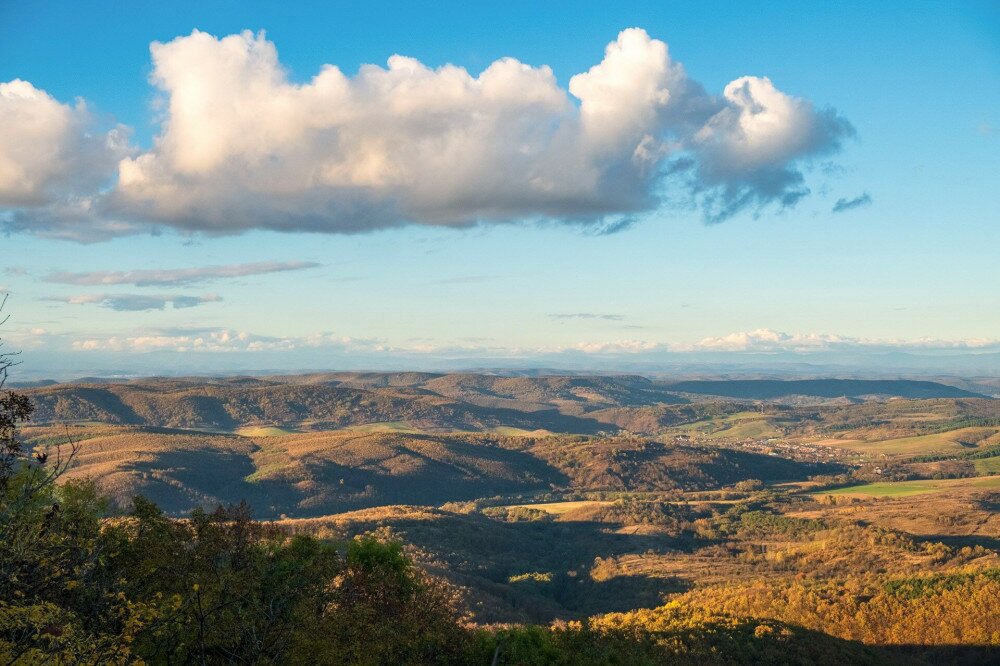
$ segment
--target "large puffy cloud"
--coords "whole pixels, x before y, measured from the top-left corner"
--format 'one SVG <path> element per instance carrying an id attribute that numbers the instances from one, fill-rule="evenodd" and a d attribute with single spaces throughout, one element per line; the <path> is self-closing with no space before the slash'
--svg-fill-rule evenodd
<path id="1" fill-rule="evenodd" d="M 129 154 L 128 129 L 120 126 L 107 130 L 100 129 L 98 121 L 81 100 L 72 105 L 64 104 L 26 81 L 16 79 L 6 83 L 0 82 L 0 222 L 13 229 L 27 229 L 37 232 L 60 228 L 67 232 L 54 235 L 89 237 L 99 234 L 109 236 L 132 231 L 134 226 L 95 215 L 94 205 L 101 189 L 114 181 L 119 160 Z M 73 226 L 84 227 L 77 232 Z"/>
<path id="2" fill-rule="evenodd" d="M 695 135 L 692 146 L 698 159 L 699 186 L 708 191 L 708 215 L 714 219 L 723 219 L 751 203 L 777 200 L 784 204 L 792 204 L 809 192 L 803 184 L 804 178 L 795 161 L 802 157 L 821 155 L 838 149 L 843 138 L 853 133 L 852 127 L 832 110 L 817 111 L 808 101 L 792 97 L 778 90 L 768 78 L 746 76 L 730 82 L 724 90 L 725 106 L 710 118 Z"/>
<path id="3" fill-rule="evenodd" d="M 220 38 L 201 32 L 152 45 L 152 81 L 162 95 L 164 118 L 152 149 L 120 160 L 117 187 L 97 199 L 61 201 L 46 217 L 31 209 L 20 210 L 14 226 L 51 230 L 61 218 L 63 236 L 90 229 L 99 237 L 128 232 L 142 225 L 162 225 L 211 233 L 232 233 L 254 228 L 352 233 L 410 223 L 454 226 L 550 217 L 575 222 L 598 222 L 599 229 L 623 229 L 636 213 L 656 207 L 673 175 L 692 188 L 712 219 L 720 219 L 748 206 L 792 204 L 806 192 L 802 166 L 810 158 L 836 149 L 851 127 L 834 112 L 783 93 L 766 78 L 744 77 L 730 83 L 721 96 L 710 95 L 671 58 L 666 44 L 633 27 L 608 45 L 602 61 L 561 88 L 549 67 L 532 67 L 509 57 L 496 61 L 476 76 L 452 64 L 432 70 L 415 59 L 393 55 L 385 67 L 366 65 L 351 77 L 329 64 L 305 84 L 290 81 L 274 46 L 263 34 L 243 33 Z"/>
<path id="4" fill-rule="evenodd" d="M 590 142 L 583 137 L 579 113 L 547 67 L 533 68 L 512 59 L 498 60 L 476 77 L 453 65 L 432 70 L 411 58 L 393 55 L 386 68 L 365 65 L 352 79 L 330 65 L 306 85 L 288 83 L 271 42 L 247 32 L 218 40 L 201 32 L 166 44 L 153 46 L 154 80 L 168 97 L 168 117 L 154 151 L 122 163 L 118 199 L 123 207 L 189 228 L 227 231 L 235 227 L 357 231 L 409 222 L 439 225 L 466 225 L 482 219 L 508 219 L 539 215 L 564 216 L 634 208 L 644 187 L 612 187 L 611 171 L 623 160 L 627 169 L 642 136 L 625 128 L 610 138 L 598 131 Z M 599 106 L 603 92 L 599 80 L 589 96 Z M 631 49 L 651 48 L 654 42 L 645 37 Z"/>
<path id="5" fill-rule="evenodd" d="M 26 81 L 17 79 L 4 83 L 0 82 L 0 208 L 40 204 L 62 194 L 91 193 L 111 177 L 118 162 L 127 152 L 128 133 L 121 127 L 102 133 L 93 131 L 94 119 L 83 102 L 79 101 L 73 106 L 63 104 Z"/>

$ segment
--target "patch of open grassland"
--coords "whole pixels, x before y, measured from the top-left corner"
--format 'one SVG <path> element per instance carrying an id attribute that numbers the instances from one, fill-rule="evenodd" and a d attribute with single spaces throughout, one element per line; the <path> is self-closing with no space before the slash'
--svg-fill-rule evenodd
<path id="1" fill-rule="evenodd" d="M 541 511 L 553 515 L 562 515 L 572 511 L 586 507 L 593 507 L 612 504 L 612 501 L 594 500 L 582 500 L 580 501 L 572 501 L 528 504 L 514 505 L 507 507 L 511 509 L 518 508 L 523 508 Z"/>
<path id="2" fill-rule="evenodd" d="M 505 426 L 501 426 L 489 429 L 486 432 L 499 435 L 510 436 L 541 437 L 547 437 L 555 434 L 551 431 L 543 429 L 529 430 L 515 427 Z"/>
<path id="3" fill-rule="evenodd" d="M 974 466 L 977 472 L 977 473 L 987 475 L 1000 474 L 1000 456 L 975 460 L 974 461 Z"/>
<path id="4" fill-rule="evenodd" d="M 413 434 L 422 434 L 424 431 L 404 421 L 387 421 L 383 422 L 376 422 L 358 425 L 348 426 L 342 430 L 358 433 L 390 433 Z"/>
<path id="5" fill-rule="evenodd" d="M 995 489 L 1000 488 L 1000 476 L 965 479 L 919 480 L 913 481 L 881 482 L 826 491 L 814 494 L 816 496 L 834 495 L 880 497 L 900 497 L 943 492 L 955 489 Z"/>
<path id="6" fill-rule="evenodd" d="M 288 428 L 273 426 L 248 426 L 237 429 L 235 433 L 242 436 L 249 437 L 281 436 L 295 433 L 296 431 Z"/>
<path id="7" fill-rule="evenodd" d="M 729 415 L 696 422 L 669 429 L 667 433 L 686 434 L 706 439 L 756 439 L 782 436 L 782 433 L 768 416 L 757 412 L 745 411 Z"/>
<path id="8" fill-rule="evenodd" d="M 1000 442 L 1000 431 L 996 428 L 968 427 L 945 432 L 918 436 L 869 441 L 827 439 L 813 443 L 824 445 L 834 446 L 868 454 L 882 454 L 892 456 L 912 456 L 936 454 L 958 453 L 991 445 Z"/>

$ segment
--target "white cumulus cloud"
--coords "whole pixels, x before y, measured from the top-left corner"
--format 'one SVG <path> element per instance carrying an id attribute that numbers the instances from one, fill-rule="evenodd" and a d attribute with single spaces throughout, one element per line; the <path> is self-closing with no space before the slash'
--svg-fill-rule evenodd
<path id="1" fill-rule="evenodd" d="M 672 348 L 676 351 L 761 352 L 773 352 L 777 351 L 800 352 L 825 351 L 844 349 L 887 349 L 969 350 L 992 349 L 1000 345 L 1000 340 L 988 338 L 944 339 L 933 338 L 893 339 L 868 338 L 819 333 L 790 333 L 767 329 L 757 329 L 752 331 L 735 332 L 724 336 L 703 338 L 693 345 L 677 345 Z"/>
<path id="2" fill-rule="evenodd" d="M 787 205 L 793 204 L 808 193 L 801 170 L 796 167 L 796 158 L 821 155 L 839 148 L 842 139 L 854 133 L 852 127 L 830 110 L 819 111 L 808 101 L 792 97 L 778 90 L 768 78 L 746 76 L 730 82 L 724 89 L 725 106 L 708 120 L 694 136 L 693 147 L 698 159 L 699 186 L 708 192 L 706 204 L 710 218 L 721 220 L 750 204 L 776 200 Z"/>
<path id="3" fill-rule="evenodd" d="M 523 358 L 550 361 L 581 354 L 591 357 L 626 357 L 663 360 L 707 353 L 733 355 L 764 353 L 787 353 L 807 356 L 819 352 L 874 352 L 897 351 L 938 353 L 947 352 L 995 352 L 1000 349 L 1000 339 L 980 338 L 956 339 L 919 338 L 911 339 L 878 339 L 819 333 L 790 333 L 766 329 L 733 333 L 689 343 L 627 339 L 596 341 L 581 341 L 574 344 L 549 346 L 491 346 L 478 341 L 458 341 L 411 340 L 400 344 L 381 339 L 352 337 L 338 333 L 322 332 L 299 336 L 271 336 L 245 331 L 211 327 L 201 328 L 147 329 L 126 334 L 97 337 L 83 334 L 72 336 L 71 348 L 76 350 L 129 352 L 172 351 L 236 352 L 297 351 L 307 354 L 334 351 L 379 356 L 407 358 L 416 355 L 435 355 L 443 359 Z"/>
<path id="4" fill-rule="evenodd" d="M 63 104 L 25 80 L 15 79 L 7 83 L 0 82 L 0 208 L 43 203 L 56 196 L 78 193 L 91 193 L 112 175 L 118 162 L 127 152 L 128 133 L 122 126 L 103 133 L 95 129 L 95 121 L 84 102 L 79 101 L 74 105 Z"/>
<path id="5" fill-rule="evenodd" d="M 89 196 L 53 197 L 48 185 L 75 173 L 101 174 L 102 169 L 84 169 L 83 124 L 72 119 L 86 110 L 62 105 L 24 81 L 10 83 L 53 117 L 31 140 L 51 147 L 20 167 L 26 172 L 0 171 L 0 191 L 17 193 L 0 200 L 0 206 L 18 207 L 11 227 L 83 239 L 88 231 L 100 238 L 158 225 L 209 233 L 236 233 L 256 227 L 287 231 L 359 232 L 405 224 L 454 226 L 544 218 L 601 224 L 600 229 L 622 229 L 635 213 L 655 208 L 662 199 L 668 175 L 682 173 L 713 220 L 750 206 L 794 204 L 806 191 L 802 168 L 807 159 L 836 149 L 852 129 L 837 113 L 779 91 L 768 78 L 745 76 L 730 83 L 720 95 L 708 94 L 670 55 L 667 44 L 636 28 L 621 31 L 597 65 L 571 78 L 567 89 L 561 88 L 550 68 L 503 57 L 476 75 L 454 64 L 433 69 L 412 58 L 393 54 L 385 66 L 365 65 L 352 76 L 329 64 L 304 84 L 289 79 L 274 44 L 261 33 L 244 32 L 219 38 L 200 31 L 153 45 L 151 81 L 163 99 L 163 118 L 151 149 L 127 154 L 119 132 L 103 136 L 101 145 L 119 157 L 115 188 L 103 193 L 93 186 Z M 0 144 L 0 165 L 20 164 L 21 139 Z"/>

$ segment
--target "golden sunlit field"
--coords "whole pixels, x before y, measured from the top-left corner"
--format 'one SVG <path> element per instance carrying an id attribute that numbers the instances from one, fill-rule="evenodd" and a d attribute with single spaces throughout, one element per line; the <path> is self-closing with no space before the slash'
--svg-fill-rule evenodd
<path id="1" fill-rule="evenodd" d="M 547 503 L 531 504 L 513 505 L 508 508 L 521 508 L 540 511 L 557 516 L 583 508 L 602 506 L 612 503 L 609 501 L 601 501 L 583 500 L 581 501 L 555 502 Z"/>
<path id="2" fill-rule="evenodd" d="M 986 476 L 981 478 L 965 479 L 950 479 L 888 482 L 868 484 L 830 490 L 816 495 L 886 497 L 897 497 L 926 494 L 933 494 L 972 489 L 1000 489 L 1000 476 Z"/>
<path id="3" fill-rule="evenodd" d="M 983 448 L 1000 445 L 1000 428 L 959 428 L 940 433 L 918 436 L 865 441 L 832 439 L 822 440 L 815 443 L 840 447 L 870 455 L 901 456 L 909 456 L 968 452 L 970 449 Z"/>

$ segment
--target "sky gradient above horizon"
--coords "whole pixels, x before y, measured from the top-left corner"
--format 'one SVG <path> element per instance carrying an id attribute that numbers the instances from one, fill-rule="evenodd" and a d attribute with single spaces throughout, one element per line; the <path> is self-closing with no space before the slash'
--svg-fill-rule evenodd
<path id="1" fill-rule="evenodd" d="M 102 371 L 143 372 L 177 352 L 205 352 L 185 365 L 209 372 L 352 367 L 452 366 L 461 358 L 558 365 L 564 353 L 605 368 L 662 354 L 1000 351 L 1000 7 L 995 3 L 641 3 L 610 10 L 605 3 L 399 4 L 359 7 L 221 2 L 163 4 L 0 2 L 0 284 L 11 319 L 0 332 L 6 349 L 23 349 L 25 365 L 77 374 Z"/>

